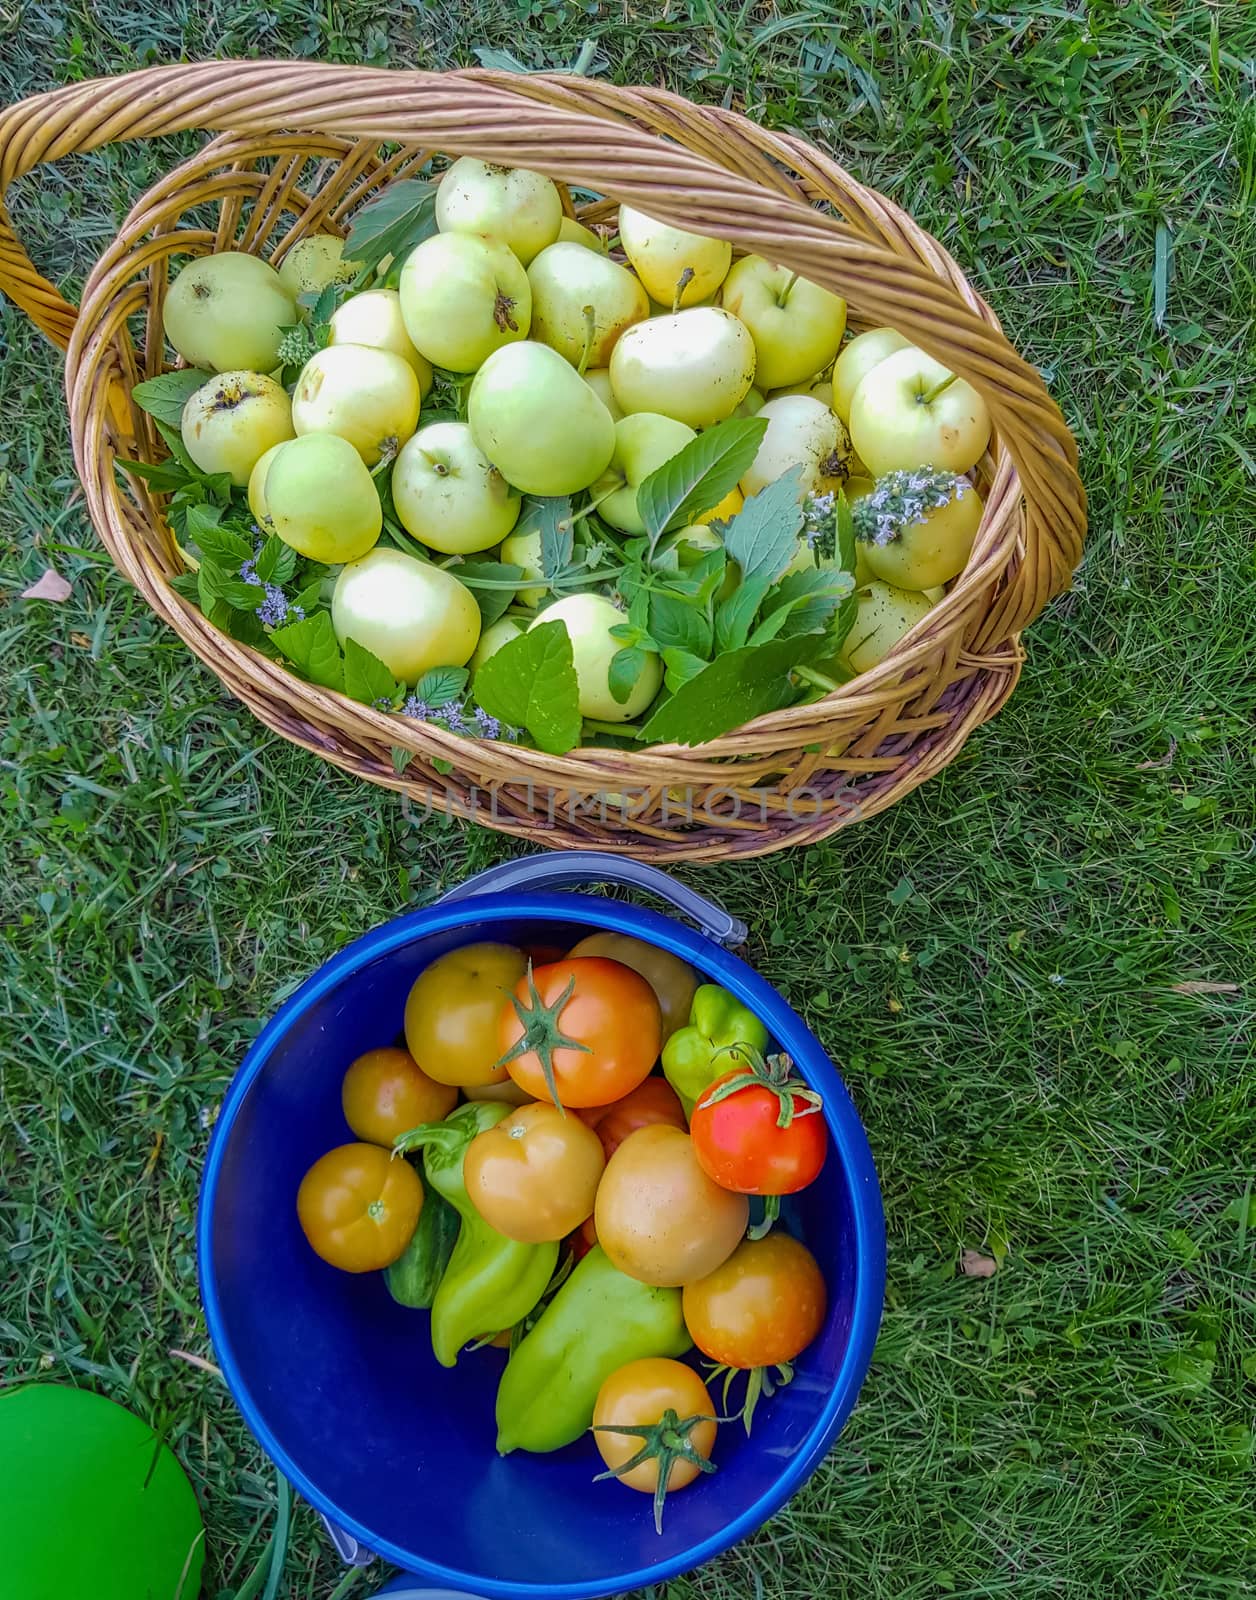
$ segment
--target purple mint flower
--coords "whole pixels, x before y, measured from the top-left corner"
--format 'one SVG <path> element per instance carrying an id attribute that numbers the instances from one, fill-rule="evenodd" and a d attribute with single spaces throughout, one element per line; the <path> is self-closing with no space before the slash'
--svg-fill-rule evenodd
<path id="1" fill-rule="evenodd" d="M 482 707 L 477 707 L 474 716 L 477 731 L 481 737 L 492 740 L 500 738 L 501 734 L 501 724 L 499 719 L 486 712 Z"/>
<path id="2" fill-rule="evenodd" d="M 262 581 L 256 573 L 255 566 L 258 558 L 256 554 L 254 556 L 244 561 L 239 568 L 239 577 L 248 584 L 261 587 Z"/>
<path id="3" fill-rule="evenodd" d="M 433 717 L 433 710 L 428 704 L 420 699 L 414 694 L 410 694 L 403 703 L 402 714 L 411 719 L 425 721 L 431 721 Z"/>
<path id="4" fill-rule="evenodd" d="M 441 707 L 437 713 L 438 718 L 444 722 L 449 731 L 457 733 L 465 731 L 467 724 L 464 715 L 464 708 L 461 701 L 454 700 Z"/>
<path id="5" fill-rule="evenodd" d="M 264 585 L 265 597 L 263 601 L 256 609 L 256 614 L 264 624 L 273 628 L 280 626 L 291 620 L 303 620 L 304 613 L 301 607 L 290 605 L 280 586 L 268 583 Z"/>

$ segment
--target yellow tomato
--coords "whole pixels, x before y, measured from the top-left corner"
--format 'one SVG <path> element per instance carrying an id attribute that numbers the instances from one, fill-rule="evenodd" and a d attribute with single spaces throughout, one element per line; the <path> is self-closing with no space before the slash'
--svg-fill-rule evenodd
<path id="1" fill-rule="evenodd" d="M 528 967 L 525 955 L 515 948 L 495 943 L 479 943 L 453 950 L 438 958 L 416 978 L 406 1003 L 404 1026 L 409 1052 L 423 1072 L 440 1083 L 471 1087 L 502 1082 L 508 1074 L 499 1062 L 502 1053 L 499 1038 L 501 1012 L 515 986 Z"/>
<path id="2" fill-rule="evenodd" d="M 522 1107 L 476 1137 L 465 1153 L 463 1171 L 469 1199 L 486 1222 L 499 1233 L 523 1243 L 537 1244 L 560 1240 L 579 1226 L 592 1213 L 594 1198 L 606 1163 L 599 1136 L 575 1115 L 568 1115 L 551 1104 L 535 1103 Z"/>

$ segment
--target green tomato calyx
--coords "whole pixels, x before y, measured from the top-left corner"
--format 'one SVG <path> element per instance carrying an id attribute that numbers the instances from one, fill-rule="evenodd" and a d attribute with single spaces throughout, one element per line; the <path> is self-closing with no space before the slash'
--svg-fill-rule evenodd
<path id="1" fill-rule="evenodd" d="M 535 983 L 532 966 L 530 962 L 527 974 L 528 1004 L 512 994 L 510 998 L 524 1033 L 514 1046 L 501 1057 L 496 1065 L 501 1066 L 526 1054 L 535 1053 L 541 1064 L 547 1089 L 554 1104 L 565 1117 L 565 1110 L 558 1095 L 553 1058 L 556 1050 L 565 1049 L 591 1053 L 590 1047 L 563 1034 L 560 1025 L 562 1012 L 571 998 L 575 987 L 575 977 L 571 978 L 556 1001 L 548 1007 L 543 1001 Z"/>
<path id="2" fill-rule="evenodd" d="M 596 1425 L 590 1431 L 638 1437 L 642 1440 L 641 1448 L 627 1461 L 596 1476 L 595 1483 L 623 1476 L 652 1459 L 658 1462 L 658 1478 L 653 1497 L 655 1532 L 661 1535 L 663 1512 L 673 1465 L 678 1461 L 688 1462 L 705 1474 L 715 1473 L 717 1467 L 696 1449 L 690 1436 L 695 1427 L 703 1423 L 727 1420 L 698 1414 L 681 1420 L 674 1408 L 668 1408 L 656 1424 L 648 1425 Z"/>

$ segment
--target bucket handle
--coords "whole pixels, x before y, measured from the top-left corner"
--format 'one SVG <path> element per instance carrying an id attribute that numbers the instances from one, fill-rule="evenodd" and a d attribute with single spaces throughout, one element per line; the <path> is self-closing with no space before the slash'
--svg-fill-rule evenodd
<path id="1" fill-rule="evenodd" d="M 481 894 L 552 889 L 587 883 L 610 883 L 655 895 L 695 923 L 705 936 L 724 948 L 737 948 L 748 938 L 748 927 L 715 902 L 657 868 L 640 861 L 606 852 L 567 851 L 534 855 L 500 864 L 478 873 L 441 897 L 442 903 Z"/>

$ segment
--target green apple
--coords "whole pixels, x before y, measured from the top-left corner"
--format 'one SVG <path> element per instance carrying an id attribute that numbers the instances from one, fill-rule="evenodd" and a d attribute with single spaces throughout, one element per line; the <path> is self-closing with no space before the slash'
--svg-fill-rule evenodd
<path id="1" fill-rule="evenodd" d="M 613 347 L 625 329 L 647 317 L 648 301 L 640 282 L 629 272 L 606 256 L 578 245 L 559 241 L 540 251 L 527 270 L 532 294 L 531 337 L 553 348 L 574 366 L 600 368 L 607 366 Z"/>
<path id="2" fill-rule="evenodd" d="M 563 215 L 561 220 L 558 237 L 558 241 L 578 244 L 587 249 L 605 253 L 604 241 L 598 234 L 575 219 Z"/>
<path id="3" fill-rule="evenodd" d="M 908 591 L 924 591 L 957 577 L 966 564 L 983 514 L 983 500 L 967 479 L 944 472 L 894 472 L 879 480 L 872 493 L 861 498 L 854 510 L 855 532 L 868 569 L 877 578 Z"/>
<path id="4" fill-rule="evenodd" d="M 474 652 L 468 664 L 473 676 L 483 664 L 499 651 L 504 645 L 522 634 L 524 629 L 519 621 L 510 617 L 502 617 L 484 629 Z"/>
<path id="5" fill-rule="evenodd" d="M 259 457 L 250 474 L 246 494 L 251 513 L 259 526 L 264 525 L 269 517 L 269 509 L 265 494 L 265 483 L 270 467 L 282 444 L 278 443 L 269 448 Z"/>
<path id="6" fill-rule="evenodd" d="M 471 157 L 460 157 L 450 166 L 437 188 L 435 211 L 437 225 L 442 233 L 492 237 L 505 243 L 524 266 L 559 236 L 562 219 L 562 204 L 557 188 L 548 178 L 532 170 L 490 164 Z"/>
<path id="7" fill-rule="evenodd" d="M 182 269 L 170 286 L 163 307 L 163 330 L 171 345 L 190 365 L 214 370 L 270 372 L 277 367 L 283 330 L 300 320 L 295 298 L 286 288 L 274 268 L 256 256 L 238 252 L 225 252 L 195 260 Z"/>
<path id="8" fill-rule="evenodd" d="M 613 420 L 618 421 L 624 414 L 615 398 L 611 385 L 609 369 L 605 368 L 587 369 L 583 375 L 584 380 L 606 407 Z"/>
<path id="9" fill-rule="evenodd" d="M 279 537 L 307 558 L 331 565 L 362 558 L 375 544 L 382 529 L 382 509 L 375 485 L 356 448 L 335 434 L 313 433 L 287 442 L 274 454 L 262 491 L 271 524 Z"/>
<path id="10" fill-rule="evenodd" d="M 774 390 L 767 398 L 772 400 L 791 395 L 804 395 L 818 400 L 832 410 L 833 391 L 831 381 L 817 375 L 811 379 L 793 386 Z"/>
<path id="11" fill-rule="evenodd" d="M 833 361 L 845 330 L 847 309 L 845 301 L 787 268 L 776 266 L 753 254 L 737 261 L 729 270 L 721 291 L 721 304 L 740 318 L 751 332 L 756 352 L 756 381 L 761 388 L 774 389 L 800 383 Z"/>
<path id="12" fill-rule="evenodd" d="M 504 540 L 518 519 L 521 498 L 476 446 L 466 422 L 435 422 L 418 430 L 403 447 L 394 465 L 391 482 L 394 504 L 401 523 L 418 541 L 443 554 L 464 554 L 486 550 Z"/>
<path id="13" fill-rule="evenodd" d="M 434 365 L 460 373 L 475 372 L 492 353 L 528 335 L 531 317 L 531 291 L 527 275 L 517 256 L 500 240 L 453 233 L 428 237 L 411 252 L 400 274 L 399 289 L 405 327 L 415 348 Z"/>
<path id="14" fill-rule="evenodd" d="M 883 660 L 909 630 L 927 615 L 933 603 L 923 594 L 905 590 L 876 579 L 856 593 L 856 618 L 838 653 L 838 661 L 856 674 L 868 671 Z"/>
<path id="15" fill-rule="evenodd" d="M 613 350 L 609 369 L 614 394 L 625 413 L 648 411 L 668 416 L 698 429 L 730 417 L 745 397 L 753 381 L 755 361 L 753 340 L 742 322 L 720 307 L 693 308 L 638 324 L 623 334 Z"/>
<path id="16" fill-rule="evenodd" d="M 480 610 L 471 593 L 444 569 L 392 548 L 380 548 L 344 566 L 336 580 L 331 607 L 333 626 L 342 643 L 350 637 L 377 656 L 400 681 L 410 684 L 435 667 L 466 665 L 480 640 Z"/>
<path id="17" fill-rule="evenodd" d="M 849 341 L 839 352 L 831 374 L 832 392 L 831 407 L 843 422 L 849 427 L 851 403 L 855 391 L 866 375 L 889 356 L 908 346 L 909 340 L 889 327 L 879 327 L 860 334 Z"/>
<path id="18" fill-rule="evenodd" d="M 610 690 L 609 677 L 610 662 L 625 645 L 610 632 L 613 627 L 626 623 L 627 617 L 607 598 L 592 592 L 560 599 L 544 609 L 529 626 L 529 631 L 544 623 L 561 622 L 571 641 L 581 716 L 608 722 L 625 722 L 640 714 L 656 696 L 662 683 L 663 670 L 659 655 L 647 651 L 643 669 L 624 703 L 616 700 Z"/>
<path id="19" fill-rule="evenodd" d="M 752 417 L 757 415 L 766 401 L 767 397 L 758 387 L 752 386 L 732 414 L 736 417 Z"/>
<path id="20" fill-rule="evenodd" d="M 753 463 L 740 480 L 743 493 L 748 496 L 755 494 L 797 464 L 803 468 L 799 493 L 807 494 L 825 487 L 827 480 L 837 476 L 848 450 L 842 427 L 832 412 L 817 399 L 803 395 L 789 395 L 767 401 L 757 415 L 769 423 Z"/>
<path id="21" fill-rule="evenodd" d="M 873 475 L 928 466 L 962 474 L 974 467 L 984 453 L 991 435 L 991 421 L 986 405 L 973 387 L 918 349 L 909 347 L 887 357 L 870 371 L 857 386 L 851 405 L 850 433 L 854 449 Z"/>
<path id="22" fill-rule="evenodd" d="M 292 399 L 292 421 L 298 436 L 314 433 L 333 433 L 351 442 L 368 467 L 376 464 L 384 454 L 391 454 L 414 433 L 420 410 L 419 382 L 413 368 L 401 357 L 389 351 L 362 345 L 333 344 L 316 353 L 304 366 L 297 380 Z"/>
<path id="23" fill-rule="evenodd" d="M 731 243 L 690 232 L 660 222 L 626 205 L 621 205 L 618 220 L 620 243 L 650 297 L 667 308 L 691 307 L 708 298 L 723 282 L 731 264 Z"/>
<path id="24" fill-rule="evenodd" d="M 467 415 L 476 444 L 511 484 L 527 494 L 558 497 L 589 487 L 606 468 L 614 448 L 614 425 L 605 406 L 569 363 L 545 344 L 527 341 L 498 350 L 479 369 L 470 387 Z"/>
<path id="25" fill-rule="evenodd" d="M 339 236 L 328 234 L 314 234 L 297 241 L 285 254 L 278 266 L 280 280 L 295 300 L 302 293 L 321 292 L 328 284 L 350 281 L 361 268 L 362 263 L 343 261 L 344 242 Z"/>
<path id="26" fill-rule="evenodd" d="M 286 391 L 273 379 L 255 371 L 222 372 L 194 391 L 183 406 L 180 431 L 184 447 L 202 473 L 229 473 L 233 484 L 244 488 L 258 459 L 274 445 L 294 437 L 291 408 Z"/>
<path id="27" fill-rule="evenodd" d="M 503 542 L 499 551 L 499 559 L 502 563 L 518 567 L 526 580 L 543 578 L 541 535 L 539 531 L 510 534 Z M 549 592 L 548 587 L 543 585 L 517 591 L 515 597 L 518 603 L 526 608 L 531 609 L 539 605 Z"/>
<path id="28" fill-rule="evenodd" d="M 429 394 L 433 380 L 433 370 L 430 362 L 418 352 L 409 337 L 402 314 L 400 293 L 394 289 L 381 288 L 364 291 L 345 300 L 332 315 L 330 322 L 330 343 L 360 345 L 386 350 L 405 359 L 413 369 L 418 380 L 421 400 Z"/>
<path id="29" fill-rule="evenodd" d="M 615 424 L 615 447 L 607 471 L 592 488 L 592 496 L 598 503 L 598 514 L 612 526 L 629 534 L 642 535 L 646 530 L 637 508 L 637 490 L 642 481 L 697 437 L 693 429 L 669 417 L 641 411 L 625 417 Z"/>

